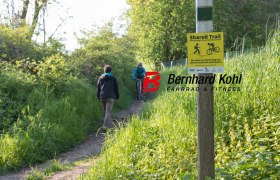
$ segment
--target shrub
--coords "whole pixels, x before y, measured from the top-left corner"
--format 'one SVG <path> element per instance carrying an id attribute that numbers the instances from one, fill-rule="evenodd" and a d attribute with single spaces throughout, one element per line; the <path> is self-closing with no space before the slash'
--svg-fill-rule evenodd
<path id="1" fill-rule="evenodd" d="M 49 39 L 45 44 L 41 45 L 33 41 L 28 37 L 29 35 L 29 31 L 28 27 L 21 27 L 13 29 L 7 26 L 3 25 L 0 24 L 0 61 L 6 61 L 13 62 L 17 60 L 22 60 L 22 59 L 42 61 L 45 58 L 54 54 L 60 53 L 62 55 L 63 49 L 64 51 L 64 46 L 58 41 L 54 39 Z"/>

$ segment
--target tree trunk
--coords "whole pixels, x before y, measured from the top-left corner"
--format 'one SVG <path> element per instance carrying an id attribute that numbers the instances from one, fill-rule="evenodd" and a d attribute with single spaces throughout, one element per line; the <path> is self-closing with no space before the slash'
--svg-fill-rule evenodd
<path id="1" fill-rule="evenodd" d="M 24 0 L 23 4 L 23 8 L 21 16 L 21 20 L 27 21 L 26 20 L 26 18 L 29 4 L 29 0 Z"/>
<path id="2" fill-rule="evenodd" d="M 31 26 L 30 33 L 31 37 L 30 37 L 31 39 L 35 31 L 36 27 L 37 26 L 40 12 L 43 9 L 41 8 L 45 8 L 48 2 L 48 0 L 35 0 L 35 4 L 33 18 Z"/>
<path id="3" fill-rule="evenodd" d="M 43 6 L 40 6 L 39 0 L 35 0 L 35 4 L 33 17 L 31 26 L 30 31 L 30 35 L 31 37 L 29 38 L 32 38 L 33 35 L 36 27 L 38 23 L 39 15 L 40 11 L 42 7 Z"/>

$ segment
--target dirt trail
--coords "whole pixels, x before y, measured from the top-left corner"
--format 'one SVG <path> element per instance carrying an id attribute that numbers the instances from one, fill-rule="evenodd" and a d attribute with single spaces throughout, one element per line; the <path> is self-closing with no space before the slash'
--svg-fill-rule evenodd
<path id="1" fill-rule="evenodd" d="M 101 151 L 102 147 L 102 143 L 104 139 L 104 134 L 100 132 L 94 132 L 88 136 L 87 140 L 72 150 L 66 153 L 59 155 L 57 159 L 63 164 L 72 163 L 76 161 L 84 159 L 87 157 L 98 155 Z M 78 177 L 97 161 L 91 162 L 86 162 L 74 167 L 70 170 L 63 171 L 56 174 L 49 178 L 47 178 L 52 180 L 65 179 L 75 179 Z M 128 116 L 139 113 L 142 105 L 145 102 L 141 101 L 134 101 L 129 108 L 128 108 L 113 115 L 113 119 L 123 122 Z M 8 174 L 4 176 L 0 176 L 0 180 L 23 180 L 27 174 L 31 172 L 31 168 L 26 168 L 17 172 L 13 172 Z M 50 165 L 50 161 L 33 167 L 34 168 L 40 170 L 44 169 Z"/>

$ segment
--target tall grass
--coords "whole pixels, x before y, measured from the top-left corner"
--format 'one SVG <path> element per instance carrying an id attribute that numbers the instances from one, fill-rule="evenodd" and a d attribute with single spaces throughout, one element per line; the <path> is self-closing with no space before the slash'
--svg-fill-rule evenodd
<path id="1" fill-rule="evenodd" d="M 84 140 L 90 132 L 97 130 L 102 124 L 102 110 L 101 105 L 96 96 L 96 88 L 84 78 L 78 78 L 70 74 L 69 66 L 63 57 L 57 55 L 49 58 L 42 63 L 36 64 L 37 70 L 37 74 L 26 72 L 21 65 L 1 64 L 1 69 L 0 78 L 2 83 L 0 86 L 0 112 L 1 116 L 0 129 L 0 174 L 26 166 L 41 162 L 54 157 L 60 153 L 68 150 Z M 120 86 L 121 96 L 121 103 L 116 106 L 117 109 L 125 108 L 132 99 L 132 95 L 129 89 L 124 86 Z"/>
<path id="2" fill-rule="evenodd" d="M 65 151 L 84 139 L 89 132 L 97 128 L 100 121 L 102 112 L 96 97 L 95 92 L 91 86 L 84 82 L 73 81 L 73 85 L 67 87 L 71 89 L 70 92 L 60 98 L 53 96 L 52 92 L 45 92 L 35 88 L 30 92 L 28 94 L 27 101 L 29 102 L 22 110 L 22 114 L 12 126 L 1 134 L 0 143 L 0 172 L 5 172 L 8 170 L 17 169 L 23 166 L 27 166 L 36 162 L 41 162 L 48 158 L 52 158 L 59 152 Z"/>
<path id="3" fill-rule="evenodd" d="M 226 62 L 225 73 L 230 74 L 243 74 L 243 78 L 240 91 L 215 91 L 215 129 L 216 177 L 228 179 L 279 179 L 280 166 L 279 161 L 280 137 L 279 128 L 280 105 L 279 88 L 280 80 L 279 76 L 280 68 L 280 37 L 278 31 L 265 48 L 260 49 L 259 54 L 250 53 L 243 57 L 231 59 Z M 114 134 L 108 134 L 99 163 L 93 167 L 83 179 L 179 179 L 184 178 L 197 179 L 197 151 L 196 92 L 166 92 L 167 76 L 172 72 L 178 75 L 186 75 L 187 71 L 183 67 L 161 72 L 161 87 L 155 100 L 146 104 L 141 117 L 133 117 L 126 127 L 116 130 Z M 216 88 L 223 85 L 215 84 Z"/>

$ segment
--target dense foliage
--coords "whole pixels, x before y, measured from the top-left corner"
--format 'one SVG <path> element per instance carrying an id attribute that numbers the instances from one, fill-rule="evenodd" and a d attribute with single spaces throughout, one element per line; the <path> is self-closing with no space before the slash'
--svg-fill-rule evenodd
<path id="1" fill-rule="evenodd" d="M 104 73 L 103 68 L 105 64 L 111 65 L 113 69 L 112 74 L 117 77 L 119 83 L 120 91 L 123 95 L 120 100 L 119 104 L 123 104 L 128 105 L 129 101 L 127 100 L 132 98 L 132 94 L 131 89 L 134 89 L 134 83 L 131 79 L 131 75 L 133 71 L 137 64 L 135 61 L 135 59 L 133 51 L 134 47 L 131 39 L 129 36 L 125 35 L 121 37 L 117 36 L 113 31 L 113 24 L 110 22 L 99 29 L 84 33 L 84 37 L 80 41 L 82 47 L 74 52 L 72 56 L 69 61 L 74 66 L 79 73 L 88 79 L 92 84 L 96 84 L 97 80 L 100 75 Z"/>
<path id="2" fill-rule="evenodd" d="M 215 127 L 216 179 L 279 179 L 280 165 L 279 167 L 280 132 L 279 113 L 280 115 L 278 86 L 280 82 L 278 77 L 280 69 L 280 60 L 279 33 L 257 54 L 252 53 L 245 56 L 229 60 L 226 64 L 226 74 L 237 74 L 242 73 L 244 78 L 239 91 L 215 91 Z M 196 140 L 197 136 L 196 111 L 196 92 L 166 91 L 168 74 L 173 73 L 180 75 L 186 75 L 188 71 L 184 68 L 178 68 L 161 72 L 161 88 L 157 98 L 145 106 L 142 118 L 135 117 L 128 123 L 127 127 L 116 131 L 114 135 L 109 134 L 100 161 L 90 171 L 85 178 L 92 179 L 175 179 L 179 178 L 190 179 L 197 179 L 197 145 Z"/>
<path id="3" fill-rule="evenodd" d="M 130 4 L 131 8 L 128 13 L 131 20 L 131 25 L 129 31 L 134 37 L 137 47 L 137 56 L 140 60 L 155 63 L 172 59 L 177 59 L 181 58 L 185 56 L 186 50 L 186 33 L 195 31 L 195 1 L 189 0 L 178 0 L 174 1 L 166 0 L 161 1 L 145 0 L 146 1 L 129 0 L 128 3 Z"/>
<path id="4" fill-rule="evenodd" d="M 214 0 L 213 3 L 214 12 L 213 13 L 214 27 L 215 31 L 219 31 L 224 32 L 225 36 L 225 47 L 229 50 L 235 50 L 242 43 L 244 38 L 245 42 L 245 48 L 261 46 L 263 46 L 268 39 L 269 39 L 270 33 L 274 31 L 279 24 L 280 16 L 279 17 L 280 7 L 280 0 L 269 0 L 271 1 L 263 0 Z"/>
<path id="5" fill-rule="evenodd" d="M 95 89 L 85 80 L 76 78 L 69 73 L 68 66 L 63 58 L 57 55 L 47 58 L 45 62 L 37 64 L 38 75 L 31 74 L 14 65 L 3 63 L 1 65 L 0 105 L 1 118 L 0 125 L 1 130 L 0 141 L 0 172 L 2 173 L 11 169 L 17 169 L 22 166 L 45 160 L 47 158 L 52 158 L 58 153 L 68 149 L 85 138 L 88 132 L 98 128 L 102 112 L 95 94 Z"/>
<path id="6" fill-rule="evenodd" d="M 0 25 L 0 61 L 8 61 L 13 62 L 20 59 L 26 59 L 40 61 L 49 56 L 53 54 L 57 54 L 58 53 L 62 54 L 64 47 L 61 43 L 54 39 L 49 39 L 44 45 L 40 45 L 33 41 L 29 39 L 29 31 L 28 27 L 24 27 L 16 28 L 13 29 L 9 27 L 4 25 Z"/>
<path id="7" fill-rule="evenodd" d="M 70 57 L 55 52 L 59 51 L 60 46 L 53 52 L 49 50 L 50 55 L 41 54 L 45 49 L 36 45 L 31 41 L 23 41 L 21 35 L 14 34 L 22 29 L 11 30 L 7 28 L 5 31 L 8 36 L 3 36 L 3 43 L 9 42 L 19 47 L 21 53 L 15 54 L 13 48 L 6 48 L 1 54 L 5 54 L 5 61 L 1 61 L 0 68 L 0 174 L 10 170 L 14 170 L 35 163 L 41 162 L 73 147 L 87 137 L 88 133 L 98 129 L 102 123 L 102 114 L 101 105 L 96 96 L 96 80 L 103 72 L 103 68 L 104 64 L 111 64 L 114 70 L 113 73 L 118 78 L 120 86 L 120 103 L 116 104 L 115 109 L 125 108 L 133 98 L 134 83 L 130 80 L 130 76 L 134 62 L 132 54 L 126 49 L 130 43 L 123 38 L 117 38 L 107 31 L 103 36 L 103 31 L 92 37 L 88 37 L 83 41 L 81 49 L 78 50 Z M 2 43 L 1 48 L 5 48 Z M 6 53 L 10 50 L 10 54 Z M 38 51 L 39 55 L 35 55 Z"/>
<path id="8" fill-rule="evenodd" d="M 127 1 L 131 7 L 128 13 L 128 15 L 131 20 L 131 24 L 129 28 L 129 33 L 133 35 L 137 48 L 136 50 L 137 58 L 148 62 L 157 63 L 170 60 L 179 59 L 186 56 L 187 48 L 186 49 L 187 33 L 195 32 L 195 13 L 196 9 L 194 0 L 161 0 L 163 1 L 147 0 L 140 1 L 134 0 Z M 271 33 L 279 23 L 280 0 L 274 0 L 270 1 L 262 0 L 215 0 L 213 3 L 213 13 L 214 31 L 222 31 L 225 35 L 225 50 L 236 50 L 241 49 L 243 42 L 246 49 L 253 47 L 263 46 Z"/>

